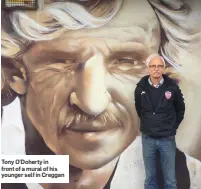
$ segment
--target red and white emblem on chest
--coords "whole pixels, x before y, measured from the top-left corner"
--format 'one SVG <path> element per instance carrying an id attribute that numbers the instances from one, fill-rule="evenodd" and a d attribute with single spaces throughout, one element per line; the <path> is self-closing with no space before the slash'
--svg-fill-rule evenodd
<path id="1" fill-rule="evenodd" d="M 170 99 L 172 95 L 173 94 L 169 91 L 166 91 L 165 94 L 166 99 Z"/>

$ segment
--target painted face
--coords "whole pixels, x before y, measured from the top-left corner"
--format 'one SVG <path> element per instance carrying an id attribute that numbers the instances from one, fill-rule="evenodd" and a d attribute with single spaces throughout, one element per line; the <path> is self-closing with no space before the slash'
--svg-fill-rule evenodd
<path id="1" fill-rule="evenodd" d="M 150 51 L 157 52 L 160 37 L 160 33 L 156 17 L 152 9 L 146 1 L 141 2 L 137 1 L 126 1 L 117 16 L 108 24 L 100 28 L 94 29 L 85 29 L 66 32 L 58 38 L 50 41 L 35 42 L 22 56 L 23 64 L 25 65 L 28 77 L 28 85 L 26 97 L 26 107 L 28 115 L 33 124 L 37 129 L 50 149 L 57 154 L 66 154 L 70 155 L 70 163 L 77 167 L 88 169 L 101 167 L 121 154 L 135 138 L 138 132 L 138 118 L 135 109 L 133 96 L 136 82 L 145 74 L 145 66 L 143 62 L 146 58 Z M 141 6 L 146 10 L 142 17 L 138 15 L 142 13 L 138 11 Z M 152 22 L 149 22 L 147 18 L 151 18 Z"/>
<path id="2" fill-rule="evenodd" d="M 150 62 L 148 66 L 148 70 L 151 77 L 154 78 L 160 78 L 164 72 L 165 71 L 165 67 L 162 61 L 159 57 L 154 57 L 156 58 L 153 58 Z"/>

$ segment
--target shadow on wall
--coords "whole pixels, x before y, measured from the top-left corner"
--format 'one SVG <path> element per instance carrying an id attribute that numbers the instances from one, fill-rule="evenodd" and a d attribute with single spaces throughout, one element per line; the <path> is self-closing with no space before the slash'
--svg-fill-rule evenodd
<path id="1" fill-rule="evenodd" d="M 190 189 L 190 177 L 186 162 L 186 158 L 183 152 L 182 152 L 177 149 L 176 154 L 176 169 L 177 187 L 179 189 Z M 160 164 L 160 156 L 158 152 L 157 157 L 157 174 L 159 189 L 164 189 L 163 185 L 164 183 L 163 179 L 162 170 Z"/>

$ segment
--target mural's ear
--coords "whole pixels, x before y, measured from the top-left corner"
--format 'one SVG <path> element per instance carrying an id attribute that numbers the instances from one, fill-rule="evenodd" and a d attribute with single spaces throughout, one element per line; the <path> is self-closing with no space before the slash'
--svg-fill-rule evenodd
<path id="1" fill-rule="evenodd" d="M 26 92 L 26 85 L 25 80 L 20 78 L 16 76 L 13 76 L 12 79 L 14 79 L 10 81 L 10 87 L 17 93 L 21 95 L 25 94 Z"/>
<path id="2" fill-rule="evenodd" d="M 24 95 L 26 92 L 26 79 L 22 70 L 24 70 L 22 67 L 22 65 L 13 60 L 13 59 L 1 57 L 2 61 L 1 68 L 1 105 L 4 106 L 8 105 L 9 104 L 19 95 Z"/>

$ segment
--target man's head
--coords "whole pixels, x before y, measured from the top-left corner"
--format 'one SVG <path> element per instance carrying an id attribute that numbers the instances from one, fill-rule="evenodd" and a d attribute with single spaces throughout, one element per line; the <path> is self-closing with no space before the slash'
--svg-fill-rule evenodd
<path id="1" fill-rule="evenodd" d="M 149 56 L 146 61 L 146 64 L 151 78 L 161 78 L 163 73 L 164 73 L 165 69 L 165 62 L 162 56 L 161 56 L 157 54 L 153 54 Z"/>
<path id="2" fill-rule="evenodd" d="M 11 17 L 16 30 L 20 36 L 20 42 L 28 40 L 31 44 L 28 48 L 15 59 L 20 62 L 23 72 L 23 78 L 12 80 L 12 89 L 23 96 L 26 101 L 25 106 L 29 119 L 40 134 L 49 148 L 56 154 L 69 154 L 71 164 L 77 167 L 88 169 L 101 167 L 120 155 L 131 143 L 135 138 L 138 132 L 138 118 L 135 109 L 133 95 L 135 89 L 135 85 L 146 73 L 144 61 L 149 54 L 158 51 L 160 40 L 160 30 L 156 16 L 149 4 L 145 1 L 133 0 L 125 0 L 116 12 L 112 14 L 112 18 L 103 24 L 102 19 L 93 19 L 98 23 L 102 23 L 99 27 L 79 27 L 75 30 L 66 30 L 61 32 L 57 37 L 50 40 L 45 40 L 49 37 L 56 35 L 59 30 L 51 36 L 62 24 L 67 27 L 62 10 L 58 16 L 58 10 L 53 8 L 49 9 L 53 16 L 61 22 L 53 27 L 52 32 L 46 35 L 44 28 L 37 26 L 42 31 L 40 32 L 31 29 L 36 26 L 34 22 L 42 23 L 41 17 L 35 18 L 33 14 L 27 13 L 26 15 L 12 14 Z M 83 15 L 79 18 L 88 25 L 90 15 L 78 6 L 77 6 Z M 15 17 L 26 18 L 27 22 L 24 26 L 17 18 L 15 24 Z M 78 12 L 72 12 L 73 8 L 70 12 L 78 19 Z M 74 26 L 79 26 L 73 24 L 75 20 L 70 19 L 68 23 Z M 65 4 L 59 5 L 55 8 L 67 6 Z M 31 21 L 25 16 L 34 19 Z M 24 92 L 23 84 L 27 90 Z M 105 5 L 108 5 L 108 1 L 105 1 Z M 75 9 L 75 3 L 71 6 Z M 113 1 L 118 2 L 115 6 L 119 5 L 119 1 Z M 35 38 L 34 42 L 29 40 Z M 29 43 L 23 43 L 24 46 Z"/>

